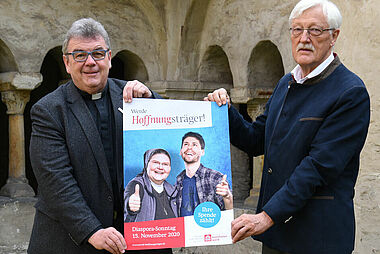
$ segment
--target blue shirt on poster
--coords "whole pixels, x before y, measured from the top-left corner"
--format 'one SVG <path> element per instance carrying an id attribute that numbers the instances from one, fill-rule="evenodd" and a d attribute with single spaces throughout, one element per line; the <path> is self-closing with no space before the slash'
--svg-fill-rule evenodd
<path id="1" fill-rule="evenodd" d="M 199 200 L 197 191 L 196 186 L 196 182 L 195 177 L 189 178 L 186 174 L 183 180 L 182 198 L 182 203 L 180 209 L 180 216 L 190 216 L 194 214 L 194 210 L 197 204 L 199 204 Z"/>

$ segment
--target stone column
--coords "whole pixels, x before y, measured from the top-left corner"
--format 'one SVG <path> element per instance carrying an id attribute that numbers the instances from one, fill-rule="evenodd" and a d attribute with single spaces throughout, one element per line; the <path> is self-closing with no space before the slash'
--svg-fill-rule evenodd
<path id="1" fill-rule="evenodd" d="M 39 85 L 42 80 L 42 77 L 40 73 L 27 73 L 10 72 L 6 73 L 0 73 L 0 88 L 2 101 L 7 105 L 7 113 L 9 117 L 9 176 L 6 185 L 1 188 L 0 195 L 7 196 L 12 198 L 17 197 L 30 197 L 36 195 L 28 182 L 25 175 L 25 148 L 24 125 L 24 119 L 23 114 L 26 103 L 29 101 L 30 91 Z"/>
<path id="2" fill-rule="evenodd" d="M 267 87 L 268 88 L 263 87 L 259 88 L 253 87 L 236 87 L 230 90 L 230 94 L 231 100 L 235 103 L 247 104 L 247 112 L 253 121 L 255 121 L 256 117 L 263 113 L 265 105 L 272 93 L 274 89 Z M 249 197 L 245 199 L 244 204 L 245 206 L 253 208 L 257 207 L 257 205 L 259 194 L 261 182 L 263 163 L 263 156 L 253 157 L 252 189 L 251 188 Z"/>
<path id="3" fill-rule="evenodd" d="M 252 188 L 250 191 L 250 196 L 244 200 L 244 205 L 251 207 L 257 207 L 257 204 L 260 190 L 264 156 L 262 155 L 263 156 L 258 156 L 253 158 L 253 163 L 252 184 Z M 249 115 L 253 120 L 253 122 L 256 118 L 258 116 L 264 112 L 264 107 L 267 100 L 265 99 L 255 99 L 253 100 L 248 102 L 247 106 L 247 110 Z"/>
<path id="4" fill-rule="evenodd" d="M 22 90 L 15 90 L 13 91 L 5 91 L 1 93 L 2 101 L 7 105 L 7 113 L 9 116 L 9 176 L 6 184 L 0 191 L 0 195 L 11 197 L 20 197 L 35 196 L 33 189 L 28 184 L 25 174 L 25 150 L 24 127 L 24 119 L 23 114 L 25 106 L 29 99 L 30 91 Z"/>

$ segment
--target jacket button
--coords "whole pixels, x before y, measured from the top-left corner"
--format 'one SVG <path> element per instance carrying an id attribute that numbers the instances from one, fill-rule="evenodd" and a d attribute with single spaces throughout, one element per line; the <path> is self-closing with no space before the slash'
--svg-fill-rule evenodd
<path id="1" fill-rule="evenodd" d="M 272 174 L 273 171 L 272 168 L 268 168 L 268 173 L 271 174 Z"/>
<path id="2" fill-rule="evenodd" d="M 112 197 L 110 196 L 108 196 L 108 201 L 112 202 Z"/>

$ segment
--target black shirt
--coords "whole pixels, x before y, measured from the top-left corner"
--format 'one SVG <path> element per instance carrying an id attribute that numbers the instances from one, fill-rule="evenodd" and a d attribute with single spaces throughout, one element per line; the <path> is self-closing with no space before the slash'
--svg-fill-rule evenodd
<path id="1" fill-rule="evenodd" d="M 156 200 L 156 207 L 155 216 L 155 220 L 166 219 L 171 218 L 175 218 L 175 215 L 170 205 L 169 199 L 167 194 L 165 190 L 164 190 L 160 193 L 158 193 L 153 187 L 152 189 L 152 193 Z"/>
<path id="2" fill-rule="evenodd" d="M 120 202 L 121 199 L 120 186 L 118 186 L 117 176 L 117 172 L 115 156 L 116 147 L 115 140 L 115 124 L 113 111 L 112 104 L 109 92 L 109 87 L 108 82 L 104 89 L 101 93 L 101 97 L 97 99 L 93 100 L 92 98 L 93 96 L 79 89 L 78 90 L 85 102 L 90 112 L 99 132 L 103 146 L 106 157 L 110 175 L 111 179 L 114 201 L 114 225 L 118 230 L 122 230 L 123 213 L 123 209 Z"/>

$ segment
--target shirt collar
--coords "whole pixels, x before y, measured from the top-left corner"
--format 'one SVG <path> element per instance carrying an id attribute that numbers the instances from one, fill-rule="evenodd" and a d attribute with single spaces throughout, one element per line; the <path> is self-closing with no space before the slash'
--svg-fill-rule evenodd
<path id="1" fill-rule="evenodd" d="M 161 193 L 163 190 L 163 184 L 159 185 L 155 183 L 149 179 L 150 182 L 152 186 L 156 191 L 156 192 Z"/>
<path id="2" fill-rule="evenodd" d="M 303 78 L 302 77 L 302 72 L 301 68 L 299 64 L 291 71 L 291 73 L 297 83 L 302 84 L 307 80 L 314 77 L 318 75 L 334 60 L 334 55 L 332 51 L 330 55 L 324 62 L 323 62 L 313 70 L 313 71 Z"/>
<path id="3" fill-rule="evenodd" d="M 102 91 L 98 93 L 94 94 L 89 94 L 86 92 L 81 90 L 76 86 L 75 86 L 83 98 L 87 100 L 97 100 L 107 95 L 108 87 L 108 83 L 107 81 L 106 85 Z"/>

